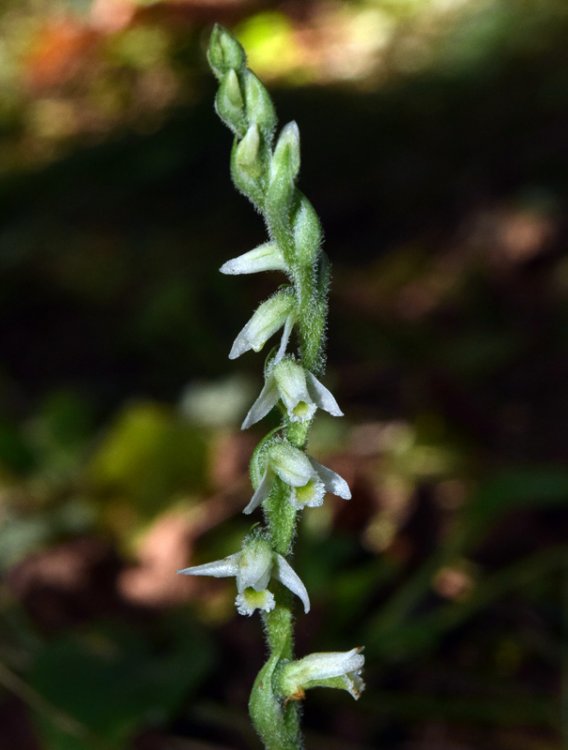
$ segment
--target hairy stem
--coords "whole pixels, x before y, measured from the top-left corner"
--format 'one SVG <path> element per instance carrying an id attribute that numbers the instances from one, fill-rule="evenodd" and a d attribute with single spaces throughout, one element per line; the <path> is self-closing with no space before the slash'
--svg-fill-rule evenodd
<path id="1" fill-rule="evenodd" d="M 277 249 L 277 258 L 258 270 L 283 269 L 293 285 L 288 296 L 274 296 L 271 303 L 264 303 L 241 334 L 232 355 L 237 356 L 249 349 L 260 350 L 264 343 L 263 330 L 272 332 L 283 326 L 286 332 L 294 324 L 298 344 L 296 356 L 287 354 L 288 336 L 284 335 L 280 346 L 268 361 L 267 372 L 283 363 L 300 372 L 306 400 L 307 377 L 313 378 L 323 370 L 329 270 L 327 262 L 321 251 L 322 232 L 318 217 L 310 202 L 295 186 L 300 164 L 300 138 L 297 124 L 293 122 L 284 126 L 273 146 L 276 117 L 270 96 L 262 84 L 246 66 L 246 56 L 241 45 L 225 30 L 217 25 L 213 31 L 208 53 L 210 63 L 220 85 L 216 100 L 216 111 L 235 135 L 231 158 L 231 174 L 234 184 L 253 204 L 265 221 L 271 244 Z M 251 476 L 258 500 L 247 512 L 252 512 L 263 499 L 265 526 L 261 533 L 281 571 L 290 567 L 284 558 L 291 555 L 299 508 L 303 503 L 291 494 L 300 488 L 323 487 L 307 457 L 299 454 L 305 450 L 315 402 L 301 402 L 308 414 L 302 418 L 292 411 L 286 413 L 279 428 L 261 441 L 251 459 Z M 267 750 L 300 750 L 302 746 L 299 703 L 294 695 L 282 693 L 280 673 L 294 658 L 292 598 L 289 591 L 279 584 L 274 592 L 276 605 L 262 613 L 269 655 L 254 683 L 249 702 L 251 718 Z M 282 448 L 285 455 L 296 456 L 298 468 L 288 474 L 271 470 L 266 457 L 273 447 Z M 289 587 L 296 574 L 288 572 L 277 579 Z M 268 496 L 263 488 L 268 481 L 272 482 Z M 306 593 L 305 609 L 310 609 Z"/>

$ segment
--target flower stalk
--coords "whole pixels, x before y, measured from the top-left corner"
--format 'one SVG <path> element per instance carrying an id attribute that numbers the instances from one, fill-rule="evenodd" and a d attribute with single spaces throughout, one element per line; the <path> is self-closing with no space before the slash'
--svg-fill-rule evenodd
<path id="1" fill-rule="evenodd" d="M 298 706 L 308 688 L 321 686 L 344 689 L 357 699 L 365 686 L 361 676 L 364 660 L 360 647 L 347 652 L 311 654 L 301 659 L 294 659 L 293 598 L 299 598 L 306 614 L 310 607 L 307 589 L 289 563 L 298 515 L 304 508 L 321 506 L 327 492 L 349 501 L 351 495 L 346 480 L 305 453 L 309 430 L 318 408 L 337 418 L 343 414 L 333 395 L 319 379 L 323 372 L 329 274 L 329 265 L 321 247 L 322 233 L 319 219 L 310 201 L 295 187 L 300 168 L 300 133 L 295 121 L 284 125 L 274 143 L 277 118 L 270 95 L 260 80 L 246 66 L 246 55 L 240 44 L 221 25 L 214 26 L 208 50 L 208 61 L 220 84 L 215 101 L 216 112 L 235 136 L 231 157 L 231 175 L 236 188 L 250 200 L 265 220 L 268 236 L 267 242 L 222 264 L 221 272 L 231 275 L 273 271 L 284 273 L 288 283 L 262 302 L 235 339 L 228 358 L 234 359 L 249 351 L 259 352 L 275 334 L 281 331 L 280 343 L 269 353 L 265 367 L 265 384 L 241 425 L 244 430 L 265 418 L 276 407 L 282 415 L 281 425 L 261 440 L 251 459 L 252 496 L 243 511 L 247 515 L 263 510 L 264 526 L 255 525 L 239 551 L 223 559 L 178 571 L 189 576 L 235 577 L 237 592 L 235 604 L 240 614 L 251 615 L 258 610 L 262 616 L 269 655 L 256 679 L 248 702 L 252 721 L 267 750 L 298 750 L 303 747 Z"/>

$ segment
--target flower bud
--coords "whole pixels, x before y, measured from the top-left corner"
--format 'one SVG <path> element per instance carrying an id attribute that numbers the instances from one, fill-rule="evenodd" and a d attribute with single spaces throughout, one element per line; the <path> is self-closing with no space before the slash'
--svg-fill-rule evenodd
<path id="1" fill-rule="evenodd" d="M 302 194 L 299 206 L 293 221 L 293 227 L 294 243 L 296 250 L 296 259 L 301 266 L 306 267 L 313 266 L 320 251 L 322 236 L 320 221 L 310 201 Z"/>
<path id="2" fill-rule="evenodd" d="M 287 321 L 293 316 L 295 304 L 295 296 L 288 290 L 281 290 L 259 306 L 251 318 L 235 339 L 228 358 L 235 359 L 245 352 L 251 349 L 256 352 L 260 351 L 268 339 L 281 328 L 286 326 Z"/>
<path id="3" fill-rule="evenodd" d="M 295 182 L 300 165 L 300 151 L 299 132 L 296 122 L 291 122 L 283 128 L 271 159 L 269 180 L 265 198 L 265 208 L 268 225 L 273 236 L 282 248 L 287 262 L 292 266 L 295 261 L 295 254 L 294 239 L 291 231 L 291 212 L 296 191 Z"/>
<path id="4" fill-rule="evenodd" d="M 246 132 L 246 122 L 244 106 L 244 101 L 242 95 L 238 78 L 234 69 L 230 69 L 222 78 L 215 99 L 215 107 L 219 116 L 223 121 L 237 136 L 242 137 Z"/>
<path id="5" fill-rule="evenodd" d="M 267 90 L 258 78 L 250 71 L 246 69 L 245 76 L 245 91 L 246 113 L 248 121 L 257 124 L 268 142 L 270 141 L 277 122 L 277 119 L 273 103 Z"/>
<path id="6" fill-rule="evenodd" d="M 286 272 L 288 270 L 281 251 L 276 243 L 269 241 L 243 254 L 224 263 L 219 270 L 220 272 L 228 275 L 249 274 L 263 271 L 278 270 Z"/>
<path id="7" fill-rule="evenodd" d="M 300 135 L 297 123 L 293 121 L 289 123 L 282 129 L 275 148 L 271 163 L 271 179 L 277 178 L 279 174 L 284 178 L 290 181 L 295 180 L 299 172 L 300 166 Z"/>
<path id="8" fill-rule="evenodd" d="M 239 70 L 244 68 L 246 64 L 246 55 L 241 45 L 223 26 L 216 24 L 211 34 L 207 55 L 209 63 L 216 77 L 220 80 L 230 69 Z"/>
<path id="9" fill-rule="evenodd" d="M 236 151 L 236 163 L 248 171 L 255 170 L 259 165 L 258 160 L 260 141 L 258 127 L 253 123 L 248 129 L 244 137 L 237 146 Z"/>

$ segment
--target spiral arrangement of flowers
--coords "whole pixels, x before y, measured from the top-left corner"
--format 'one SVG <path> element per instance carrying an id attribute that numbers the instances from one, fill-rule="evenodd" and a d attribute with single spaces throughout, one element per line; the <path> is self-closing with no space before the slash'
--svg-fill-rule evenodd
<path id="1" fill-rule="evenodd" d="M 265 418 L 275 407 L 281 410 L 281 425 L 262 439 L 251 458 L 252 497 L 242 512 L 249 515 L 261 508 L 265 523 L 255 525 L 243 542 L 241 550 L 224 559 L 180 570 L 181 574 L 236 578 L 236 608 L 241 615 L 251 615 L 258 610 L 263 620 L 269 655 L 254 684 L 249 703 L 251 718 L 267 750 L 297 750 L 303 746 L 298 706 L 308 688 L 320 686 L 344 689 L 357 699 L 364 687 L 361 675 L 365 659 L 359 647 L 346 652 L 316 653 L 294 660 L 292 594 L 299 598 L 306 614 L 311 607 L 307 590 L 287 559 L 291 556 L 297 517 L 304 507 L 321 506 L 328 491 L 348 501 L 352 494 L 343 478 L 305 453 L 309 429 L 318 408 L 338 418 L 343 415 L 332 393 L 320 381 L 325 362 L 324 353 L 330 266 L 321 248 L 322 228 L 313 206 L 296 186 L 300 165 L 300 134 L 295 121 L 284 126 L 275 140 L 277 120 L 271 97 L 261 81 L 247 68 L 245 50 L 227 30 L 217 24 L 212 32 L 207 59 L 220 84 L 215 101 L 216 112 L 235 136 L 231 157 L 231 175 L 236 188 L 250 200 L 265 221 L 269 241 L 225 263 L 220 270 L 226 274 L 248 274 L 266 271 L 282 271 L 286 282 L 261 304 L 234 340 L 229 356 L 233 360 L 249 350 L 258 352 L 281 330 L 280 342 L 266 356 L 263 387 L 244 420 L 243 430 Z"/>

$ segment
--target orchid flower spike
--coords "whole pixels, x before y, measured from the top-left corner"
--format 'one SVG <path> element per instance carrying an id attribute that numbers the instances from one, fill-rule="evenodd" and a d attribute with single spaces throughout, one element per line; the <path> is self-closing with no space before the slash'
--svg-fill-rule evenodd
<path id="1" fill-rule="evenodd" d="M 259 484 L 250 501 L 243 511 L 247 515 L 253 512 L 269 496 L 275 475 L 291 488 L 290 501 L 296 509 L 322 506 L 326 491 L 347 500 L 351 498 L 350 490 L 345 480 L 337 473 L 319 463 L 285 441 L 276 441 L 266 449 L 265 457 L 265 469 Z"/>
<path id="2" fill-rule="evenodd" d="M 250 409 L 243 422 L 241 429 L 246 429 L 265 417 L 281 399 L 286 409 L 288 417 L 291 422 L 309 422 L 318 407 L 333 416 L 339 417 L 344 415 L 332 393 L 310 372 L 306 370 L 291 357 L 285 357 L 272 367 L 266 377 L 265 383 L 259 396 Z"/>
<path id="3" fill-rule="evenodd" d="M 305 690 L 314 687 L 331 687 L 347 690 L 356 701 L 366 687 L 361 675 L 365 660 L 360 647 L 345 652 L 313 653 L 299 660 L 290 662 L 283 667 L 280 678 L 280 686 L 283 694 L 293 701 L 303 699 Z"/>
<path id="4" fill-rule="evenodd" d="M 242 550 L 223 559 L 197 566 L 190 567 L 176 571 L 181 574 L 195 576 L 210 576 L 218 578 L 236 577 L 237 595 L 235 602 L 239 614 L 249 616 L 257 609 L 266 612 L 273 610 L 275 606 L 274 594 L 267 587 L 272 576 L 302 600 L 305 613 L 310 611 L 309 595 L 302 581 L 282 555 L 273 552 L 268 541 L 262 536 L 256 536 L 245 541 Z"/>
<path id="5" fill-rule="evenodd" d="M 296 305 L 295 296 L 287 289 L 282 289 L 260 305 L 251 318 L 239 333 L 234 342 L 229 355 L 229 359 L 236 359 L 248 350 L 259 352 L 269 338 L 281 328 L 284 329 L 280 346 L 275 360 L 279 360 L 284 356 L 292 328 L 295 321 L 295 309 Z"/>

